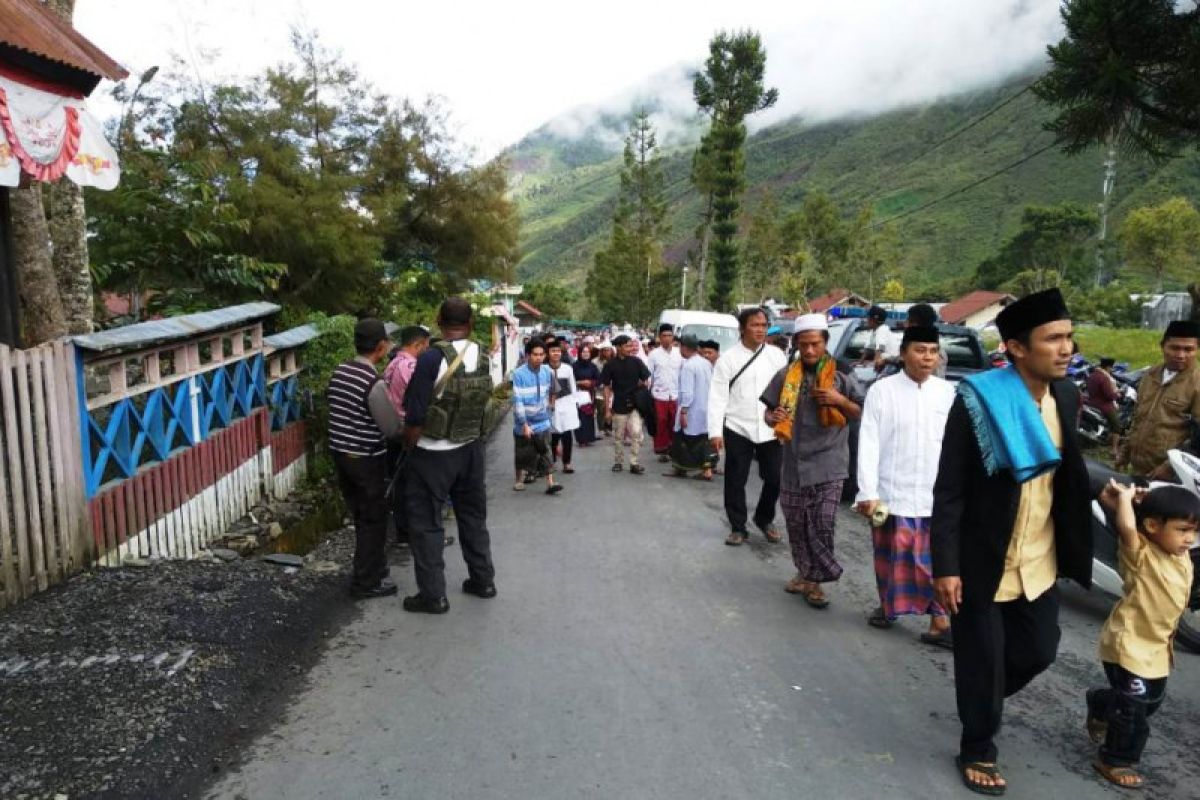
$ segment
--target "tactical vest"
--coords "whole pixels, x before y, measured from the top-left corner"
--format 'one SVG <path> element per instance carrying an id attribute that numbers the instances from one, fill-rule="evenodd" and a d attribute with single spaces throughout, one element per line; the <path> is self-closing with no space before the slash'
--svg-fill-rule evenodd
<path id="1" fill-rule="evenodd" d="M 428 410 L 422 434 L 430 438 L 447 440 L 453 443 L 465 443 L 479 438 L 483 435 L 486 411 L 493 389 L 488 357 L 480 346 L 476 370 L 467 372 L 464 362 L 446 381 L 440 397 L 436 397 Z M 448 371 L 458 357 L 458 352 L 451 342 L 442 342 L 434 345 L 442 352 Z"/>

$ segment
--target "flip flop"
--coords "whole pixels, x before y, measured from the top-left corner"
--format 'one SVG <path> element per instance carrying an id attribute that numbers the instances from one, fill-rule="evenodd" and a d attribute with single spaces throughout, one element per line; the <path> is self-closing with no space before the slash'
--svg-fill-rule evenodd
<path id="1" fill-rule="evenodd" d="M 867 621 L 870 626 L 881 629 L 887 629 L 893 627 L 893 621 L 887 618 L 881 607 L 875 609 L 868 618 Z"/>
<path id="2" fill-rule="evenodd" d="M 1100 761 L 1096 761 L 1092 764 L 1097 772 L 1113 785 L 1119 788 L 1129 790 L 1141 790 L 1144 785 L 1144 779 L 1134 768 L 1108 765 Z M 1134 777 L 1134 783 L 1120 783 L 1120 777 Z"/>
<path id="3" fill-rule="evenodd" d="M 919 640 L 923 643 L 952 650 L 953 648 L 953 640 L 951 630 L 948 628 L 937 634 L 932 634 L 927 631 L 920 635 Z"/>
<path id="4" fill-rule="evenodd" d="M 955 762 L 964 786 L 975 793 L 991 796 L 1000 796 L 1006 793 L 1007 785 L 989 785 L 975 782 L 968 777 L 968 770 L 981 773 L 994 780 L 1003 777 L 996 765 L 992 763 L 968 761 L 963 761 L 961 757 L 956 757 Z"/>
<path id="5" fill-rule="evenodd" d="M 803 593 L 803 598 L 808 605 L 816 609 L 823 609 L 829 607 L 829 600 L 824 595 L 821 590 L 818 588 Z"/>

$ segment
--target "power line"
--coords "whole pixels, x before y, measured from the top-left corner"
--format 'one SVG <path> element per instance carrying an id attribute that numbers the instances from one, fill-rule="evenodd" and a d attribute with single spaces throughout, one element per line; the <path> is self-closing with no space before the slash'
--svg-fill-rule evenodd
<path id="1" fill-rule="evenodd" d="M 985 176 L 957 189 L 916 207 L 879 221 L 870 225 L 868 229 L 874 229 L 895 221 L 920 212 L 957 195 L 962 194 L 1002 174 L 1018 167 L 1056 146 L 1057 141 L 1051 141 L 1049 144 Z"/>
<path id="2" fill-rule="evenodd" d="M 886 171 L 883 176 L 877 181 L 880 184 L 915 163 L 923 159 L 933 152 L 976 127 L 1022 96 L 1031 89 L 1033 83 L 1030 83 L 985 112 L 946 136 L 932 144 L 916 156 Z"/>

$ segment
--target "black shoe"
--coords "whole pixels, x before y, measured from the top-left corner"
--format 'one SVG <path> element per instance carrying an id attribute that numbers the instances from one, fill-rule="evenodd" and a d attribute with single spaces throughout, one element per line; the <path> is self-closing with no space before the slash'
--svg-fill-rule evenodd
<path id="1" fill-rule="evenodd" d="M 462 582 L 462 592 L 474 595 L 480 598 L 487 599 L 495 597 L 497 593 L 494 583 L 480 583 L 468 578 Z"/>
<path id="2" fill-rule="evenodd" d="M 618 473 L 623 471 L 623 467 L 621 463 L 616 463 L 612 465 L 611 472 Z"/>
<path id="3" fill-rule="evenodd" d="M 405 611 L 416 613 L 441 614 L 448 612 L 450 605 L 445 597 L 434 600 L 428 599 L 418 594 L 404 598 L 402 605 Z"/>
<path id="4" fill-rule="evenodd" d="M 395 583 L 388 580 L 381 580 L 379 583 L 372 587 L 363 588 L 352 585 L 350 589 L 351 596 L 357 599 L 371 599 L 392 596 L 398 594 L 398 588 Z"/>
<path id="5" fill-rule="evenodd" d="M 456 542 L 455 537 L 451 536 L 445 536 L 443 542 L 444 547 L 452 546 Z"/>
<path id="6" fill-rule="evenodd" d="M 644 474 L 645 470 L 641 465 L 632 465 L 629 470 L 631 474 L 638 475 Z"/>

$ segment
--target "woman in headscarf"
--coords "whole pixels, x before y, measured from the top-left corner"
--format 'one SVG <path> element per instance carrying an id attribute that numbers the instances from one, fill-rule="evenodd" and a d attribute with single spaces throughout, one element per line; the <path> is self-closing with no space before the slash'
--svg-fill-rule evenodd
<path id="1" fill-rule="evenodd" d="M 576 443 L 581 447 L 588 447 L 596 441 L 596 417 L 595 390 L 600 380 L 600 371 L 593 360 L 593 351 L 590 344 L 586 344 L 581 347 L 573 367 L 576 385 L 578 390 L 580 427 L 575 431 Z M 583 403 L 585 393 L 589 399 Z"/>

